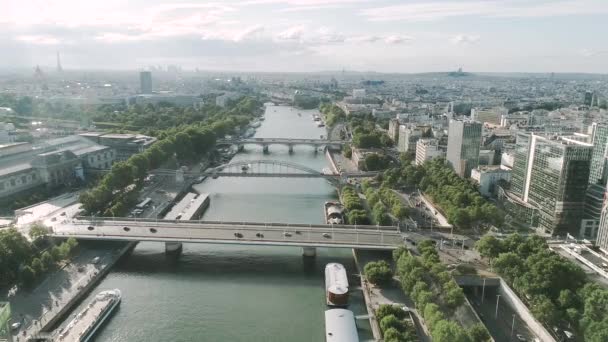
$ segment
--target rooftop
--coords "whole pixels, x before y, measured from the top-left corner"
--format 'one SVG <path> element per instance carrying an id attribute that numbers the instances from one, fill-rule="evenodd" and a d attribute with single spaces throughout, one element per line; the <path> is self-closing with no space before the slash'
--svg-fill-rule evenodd
<path id="1" fill-rule="evenodd" d="M 4 168 L 0 168 L 0 176 L 5 176 L 16 173 L 22 172 L 32 168 L 31 164 L 29 163 L 25 163 L 21 164 L 13 165 L 12 166 Z"/>

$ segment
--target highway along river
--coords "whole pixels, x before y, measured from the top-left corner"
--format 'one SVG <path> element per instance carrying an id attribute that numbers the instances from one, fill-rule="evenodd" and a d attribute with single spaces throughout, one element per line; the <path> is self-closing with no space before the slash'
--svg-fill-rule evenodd
<path id="1" fill-rule="evenodd" d="M 318 249 L 316 258 L 305 261 L 298 247 L 280 247 L 196 244 L 185 244 L 181 257 L 177 261 L 164 256 L 164 244 L 147 242 L 139 244 L 132 254 L 116 266 L 83 303 L 87 303 L 101 290 L 119 288 L 123 294 L 123 301 L 119 309 L 98 334 L 96 341 L 216 341 L 239 342 L 265 341 L 324 342 L 324 265 L 329 262 L 339 262 L 345 265 L 349 273 L 356 273 L 351 249 Z M 305 223 L 323 223 L 323 202 L 336 197 L 335 191 L 326 180 L 318 179 L 267 178 L 220 178 L 208 180 L 197 186 L 197 191 L 211 193 L 211 204 L 204 216 L 203 220 L 216 220 Z M 256 137 L 318 138 L 325 133 L 325 129 L 317 127 L 312 118 L 313 111 L 299 110 L 289 107 L 268 107 L 262 126 L 257 129 Z M 294 154 L 289 154 L 287 146 L 270 146 L 269 154 L 263 155 L 261 146 L 248 145 L 242 153 L 237 154 L 233 160 L 279 159 L 296 163 L 320 170 L 328 165 L 323 152 L 315 154 L 312 146 L 294 146 Z M 353 287 L 350 309 L 357 315 L 366 314 L 362 293 Z M 368 320 L 358 320 L 361 340 L 371 339 Z"/>

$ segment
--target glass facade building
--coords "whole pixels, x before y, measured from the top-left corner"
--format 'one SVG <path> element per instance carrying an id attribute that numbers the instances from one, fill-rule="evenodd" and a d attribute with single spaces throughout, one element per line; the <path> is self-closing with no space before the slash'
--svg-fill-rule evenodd
<path id="1" fill-rule="evenodd" d="M 512 194 L 538 209 L 538 228 L 544 233 L 553 235 L 578 234 L 584 214 L 585 197 L 588 184 L 593 145 L 579 140 L 567 137 L 554 137 L 550 138 L 534 134 L 520 133 L 518 137 L 513 170 L 511 190 Z"/>
<path id="2" fill-rule="evenodd" d="M 446 156 L 446 160 L 460 177 L 470 177 L 471 170 L 479 165 L 479 154 L 481 142 L 482 124 L 479 122 L 472 121 L 450 120 L 448 135 L 448 144 Z"/>

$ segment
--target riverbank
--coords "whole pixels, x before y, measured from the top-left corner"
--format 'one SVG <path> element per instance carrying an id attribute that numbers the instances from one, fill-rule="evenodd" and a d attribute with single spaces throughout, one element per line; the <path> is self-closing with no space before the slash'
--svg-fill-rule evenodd
<path id="1" fill-rule="evenodd" d="M 358 269 L 361 274 L 361 282 L 363 290 L 365 294 L 366 305 L 372 326 L 372 330 L 376 325 L 377 333 L 373 333 L 376 341 L 381 340 L 382 337 L 379 325 L 375 315 L 375 311 L 381 304 L 386 304 L 406 306 L 409 310 L 419 341 L 426 342 L 431 342 L 430 334 L 421 316 L 417 311 L 413 302 L 403 291 L 399 285 L 396 278 L 392 283 L 381 288 L 373 285 L 367 281 L 363 275 L 363 268 L 368 262 L 382 260 L 392 263 L 392 255 L 388 252 L 360 250 L 353 250 L 353 255 Z"/>
<path id="2" fill-rule="evenodd" d="M 44 281 L 31 291 L 21 290 L 10 299 L 13 321 L 22 323 L 22 327 L 13 334 L 15 341 L 24 341 L 26 337 L 30 338 L 41 335 L 47 336 L 54 328 L 89 291 L 103 278 L 118 261 L 134 247 L 135 243 L 104 243 L 94 247 L 83 243 L 79 254 L 63 267 L 50 274 Z"/>
<path id="3" fill-rule="evenodd" d="M 370 293 L 369 284 L 363 275 L 363 268 L 365 264 L 360 264 L 358 254 L 358 250 L 352 248 L 352 252 L 355 264 L 360 277 L 361 281 L 360 281 L 363 294 L 364 294 L 365 305 L 368 314 L 369 320 L 373 335 L 374 341 L 382 341 L 382 335 L 380 327 L 375 314 L 375 309 L 372 302 Z"/>

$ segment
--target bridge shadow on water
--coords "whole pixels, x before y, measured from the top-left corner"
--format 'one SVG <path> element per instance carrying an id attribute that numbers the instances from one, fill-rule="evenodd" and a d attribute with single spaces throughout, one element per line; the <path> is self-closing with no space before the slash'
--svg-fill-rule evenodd
<path id="1" fill-rule="evenodd" d="M 317 257 L 311 258 L 301 256 L 301 249 L 297 247 L 226 246 L 216 245 L 184 244 L 182 256 L 169 256 L 164 254 L 164 244 L 145 243 L 140 245 L 131 255 L 121 261 L 115 268 L 114 272 L 138 274 L 143 276 L 151 274 L 164 274 L 171 275 L 178 274 L 182 277 L 194 278 L 219 279 L 232 278 L 250 282 L 284 282 L 286 277 L 316 280 L 323 277 L 325 265 L 330 262 L 338 262 L 343 264 L 350 274 L 357 273 L 350 249 L 335 249 L 317 248 Z"/>

